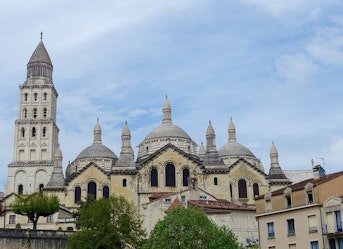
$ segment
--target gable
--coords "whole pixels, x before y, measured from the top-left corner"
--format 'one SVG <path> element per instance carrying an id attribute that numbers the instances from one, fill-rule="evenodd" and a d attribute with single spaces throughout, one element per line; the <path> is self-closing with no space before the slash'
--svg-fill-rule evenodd
<path id="1" fill-rule="evenodd" d="M 342 204 L 342 199 L 340 198 L 331 196 L 331 197 L 324 201 L 323 206 L 324 207 L 328 207 L 337 206 Z"/>
<path id="2" fill-rule="evenodd" d="M 248 179 L 257 179 L 255 178 L 266 180 L 266 178 L 267 174 L 266 174 L 262 171 L 256 167 L 250 164 L 250 163 L 243 159 L 239 159 L 239 160 L 229 167 L 230 173 L 229 173 L 231 178 L 236 179 L 243 176 Z"/>
<path id="3" fill-rule="evenodd" d="M 95 163 L 91 162 L 85 167 L 83 169 L 76 173 L 71 177 L 69 182 L 68 185 L 73 185 L 76 183 L 82 183 L 87 181 L 91 179 L 95 179 L 98 181 L 106 182 L 109 181 L 109 174 L 107 173 Z"/>
<path id="4" fill-rule="evenodd" d="M 174 146 L 169 144 L 159 150 L 142 162 L 140 163 L 139 168 L 141 168 L 143 172 L 149 171 L 151 167 L 155 167 L 159 170 L 164 170 L 165 164 L 166 166 L 169 162 L 175 166 L 176 172 L 181 172 L 184 167 L 187 167 L 191 172 L 196 173 L 200 173 L 202 172 L 201 168 L 202 164 L 198 159 L 191 155 L 186 153 Z"/>

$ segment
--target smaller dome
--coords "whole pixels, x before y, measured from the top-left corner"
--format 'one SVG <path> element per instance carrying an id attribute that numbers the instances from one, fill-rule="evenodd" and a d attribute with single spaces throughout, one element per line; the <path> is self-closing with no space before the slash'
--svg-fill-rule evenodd
<path id="1" fill-rule="evenodd" d="M 94 129 L 94 137 L 93 144 L 89 146 L 85 149 L 78 155 L 76 159 L 91 158 L 104 158 L 117 159 L 117 157 L 112 150 L 109 149 L 109 148 L 102 144 L 101 133 L 101 127 L 98 118 L 95 126 Z"/>
<path id="2" fill-rule="evenodd" d="M 102 158 L 117 159 L 117 157 L 112 150 L 111 150 L 107 147 L 101 143 L 93 143 L 93 144 L 89 146 L 85 149 L 78 155 L 76 159 L 93 158 Z"/>
<path id="3" fill-rule="evenodd" d="M 242 145 L 237 142 L 230 142 L 228 143 L 219 149 L 218 153 L 220 157 L 237 156 L 246 156 L 255 157 L 255 156 L 249 149 Z"/>

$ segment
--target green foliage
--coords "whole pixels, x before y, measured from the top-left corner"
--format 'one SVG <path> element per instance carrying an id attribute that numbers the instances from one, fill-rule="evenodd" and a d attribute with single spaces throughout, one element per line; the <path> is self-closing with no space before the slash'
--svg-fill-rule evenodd
<path id="1" fill-rule="evenodd" d="M 15 227 L 17 229 L 21 229 L 21 224 L 19 223 L 17 223 Z"/>
<path id="2" fill-rule="evenodd" d="M 46 217 L 57 212 L 59 209 L 59 200 L 57 196 L 53 195 L 46 195 L 40 192 L 38 193 L 34 193 L 28 196 L 20 196 L 13 202 L 12 210 L 14 213 L 27 216 L 33 223 L 33 229 L 36 230 L 38 220 L 40 216 Z"/>
<path id="3" fill-rule="evenodd" d="M 187 249 L 222 249 L 226 248 L 231 249 L 239 249 L 243 248 L 238 242 L 234 234 L 228 229 L 219 227 L 208 218 L 201 210 L 180 207 L 174 209 L 166 215 L 164 219 L 157 222 L 148 240 L 143 247 L 143 249 Z"/>
<path id="4" fill-rule="evenodd" d="M 145 232 L 142 228 L 142 223 L 136 213 L 136 208 L 123 197 L 112 196 L 108 199 L 101 199 L 89 202 L 81 207 L 79 213 L 79 217 L 76 225 L 82 230 L 71 235 L 68 240 L 68 245 L 70 249 L 76 249 L 80 248 L 87 249 L 100 249 L 104 248 L 109 249 L 121 248 L 125 245 L 131 248 L 139 248 L 145 242 Z"/>

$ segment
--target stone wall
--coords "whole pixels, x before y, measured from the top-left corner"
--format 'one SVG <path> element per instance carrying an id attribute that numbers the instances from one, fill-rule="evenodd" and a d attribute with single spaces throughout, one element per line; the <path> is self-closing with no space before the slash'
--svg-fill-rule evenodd
<path id="1" fill-rule="evenodd" d="M 16 229 L 0 229 L 0 248 L 3 249 L 67 249 L 67 240 L 71 232 L 51 230 L 40 230 Z"/>

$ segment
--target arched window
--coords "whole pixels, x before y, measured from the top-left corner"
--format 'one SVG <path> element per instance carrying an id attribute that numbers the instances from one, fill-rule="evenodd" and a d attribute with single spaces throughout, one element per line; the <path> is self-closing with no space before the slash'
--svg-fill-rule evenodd
<path id="1" fill-rule="evenodd" d="M 152 188 L 153 187 L 157 187 L 158 185 L 158 172 L 156 168 L 152 168 L 150 174 L 150 179 Z"/>
<path id="2" fill-rule="evenodd" d="M 125 187 L 127 186 L 127 180 L 124 178 L 122 182 L 122 186 Z"/>
<path id="3" fill-rule="evenodd" d="M 48 100 L 47 99 L 47 94 L 48 93 L 44 92 L 44 101 Z"/>
<path id="4" fill-rule="evenodd" d="M 47 108 L 43 108 L 43 117 L 46 118 L 47 116 Z"/>
<path id="5" fill-rule="evenodd" d="M 104 186 L 103 189 L 103 198 L 109 198 L 109 187 L 108 186 Z"/>
<path id="6" fill-rule="evenodd" d="M 27 118 L 27 110 L 26 107 L 23 111 L 23 118 Z"/>
<path id="7" fill-rule="evenodd" d="M 240 179 L 238 182 L 238 188 L 239 194 L 239 198 L 247 198 L 247 190 L 246 181 L 244 179 Z"/>
<path id="8" fill-rule="evenodd" d="M 230 198 L 233 198 L 233 190 L 231 182 L 229 186 L 230 190 Z"/>
<path id="9" fill-rule="evenodd" d="M 253 191 L 254 197 L 259 196 L 259 187 L 258 183 L 254 183 L 253 186 Z"/>
<path id="10" fill-rule="evenodd" d="M 34 108 L 33 111 L 33 118 L 37 118 L 37 108 Z"/>
<path id="11" fill-rule="evenodd" d="M 25 136 L 25 128 L 22 128 L 21 131 L 21 137 L 24 138 Z"/>
<path id="12" fill-rule="evenodd" d="M 175 167 L 174 165 L 169 163 L 169 164 L 166 165 L 165 169 L 166 185 L 166 186 L 170 186 L 174 187 L 176 186 L 175 181 Z"/>
<path id="13" fill-rule="evenodd" d="M 34 126 L 32 129 L 32 137 L 36 137 L 36 128 Z"/>
<path id="14" fill-rule="evenodd" d="M 34 101 L 37 101 L 38 99 L 38 93 L 34 93 Z"/>
<path id="15" fill-rule="evenodd" d="M 23 194 L 23 185 L 21 184 L 19 185 L 18 186 L 18 193 L 19 195 Z"/>
<path id="16" fill-rule="evenodd" d="M 96 199 L 96 191 L 97 187 L 95 182 L 92 181 L 88 183 L 88 185 L 87 194 L 93 196 L 94 199 Z"/>
<path id="17" fill-rule="evenodd" d="M 39 187 L 39 192 L 42 192 L 44 187 L 44 184 L 40 184 Z"/>
<path id="18" fill-rule="evenodd" d="M 189 169 L 188 168 L 184 168 L 183 171 L 183 186 L 188 186 L 188 179 L 190 175 Z"/>
<path id="19" fill-rule="evenodd" d="M 42 137 L 46 137 L 46 127 L 43 127 L 42 133 Z"/>
<path id="20" fill-rule="evenodd" d="M 215 184 L 213 185 L 218 185 L 218 181 L 217 177 L 214 177 L 213 183 Z"/>
<path id="21" fill-rule="evenodd" d="M 24 93 L 24 101 L 27 101 L 28 99 L 28 93 Z"/>
<path id="22" fill-rule="evenodd" d="M 81 201 L 81 189 L 78 185 L 76 188 L 75 186 L 74 197 L 74 202 L 77 203 Z"/>

